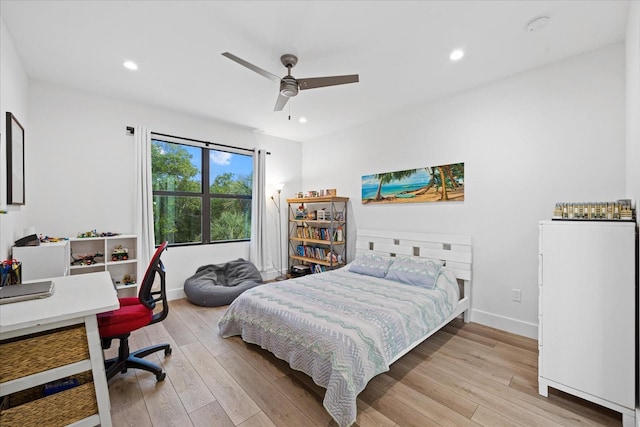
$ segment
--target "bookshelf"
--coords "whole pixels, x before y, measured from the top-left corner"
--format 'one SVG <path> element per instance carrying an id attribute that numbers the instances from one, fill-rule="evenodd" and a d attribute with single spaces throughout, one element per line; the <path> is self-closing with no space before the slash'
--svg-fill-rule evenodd
<path id="1" fill-rule="evenodd" d="M 346 264 L 347 244 L 347 197 L 329 196 L 325 197 L 287 198 L 288 208 L 288 272 L 295 265 L 305 264 L 309 266 L 313 274 L 337 268 Z"/>

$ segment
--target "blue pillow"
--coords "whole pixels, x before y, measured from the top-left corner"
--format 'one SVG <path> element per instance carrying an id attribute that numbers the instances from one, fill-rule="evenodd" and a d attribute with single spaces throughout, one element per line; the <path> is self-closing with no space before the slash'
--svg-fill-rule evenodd
<path id="1" fill-rule="evenodd" d="M 443 266 L 444 262 L 440 260 L 425 259 L 405 257 L 400 257 L 395 259 L 393 263 L 389 268 L 386 277 L 388 279 L 411 285 L 432 289 L 435 287 L 437 277 L 441 267 Z"/>
<path id="2" fill-rule="evenodd" d="M 351 264 L 348 271 L 365 275 L 382 278 L 386 275 L 389 268 L 393 261 L 393 258 L 380 256 L 373 254 L 359 254 Z"/>

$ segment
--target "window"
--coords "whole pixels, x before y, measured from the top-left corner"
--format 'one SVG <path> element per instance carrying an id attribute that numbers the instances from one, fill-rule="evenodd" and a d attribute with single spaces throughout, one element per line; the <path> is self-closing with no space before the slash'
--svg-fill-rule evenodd
<path id="1" fill-rule="evenodd" d="M 241 154 L 239 149 L 217 147 L 211 148 L 196 146 L 187 144 L 188 140 L 152 134 L 152 159 L 153 205 L 155 243 L 159 244 L 166 239 L 172 245 L 250 240 L 253 164 L 252 155 Z"/>

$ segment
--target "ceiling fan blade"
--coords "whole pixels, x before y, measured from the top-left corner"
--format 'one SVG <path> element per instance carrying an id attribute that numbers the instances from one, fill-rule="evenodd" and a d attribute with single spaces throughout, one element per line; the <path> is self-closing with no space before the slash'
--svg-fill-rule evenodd
<path id="1" fill-rule="evenodd" d="M 282 110 L 287 103 L 289 99 L 289 97 L 286 97 L 281 94 L 279 94 L 275 105 L 274 107 L 274 111 L 282 111 Z"/>
<path id="2" fill-rule="evenodd" d="M 280 82 L 281 78 L 269 72 L 246 61 L 228 52 L 224 52 L 222 55 L 234 61 L 267 78 L 276 82 Z"/>
<path id="3" fill-rule="evenodd" d="M 352 83 L 355 83 L 359 81 L 359 76 L 356 74 L 354 75 L 333 76 L 325 77 L 309 78 L 297 79 L 300 90 L 337 85 Z"/>

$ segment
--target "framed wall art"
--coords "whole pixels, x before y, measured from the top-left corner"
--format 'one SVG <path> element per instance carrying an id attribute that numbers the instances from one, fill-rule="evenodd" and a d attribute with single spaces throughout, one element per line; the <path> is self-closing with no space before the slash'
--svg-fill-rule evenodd
<path id="1" fill-rule="evenodd" d="M 24 152 L 25 134 L 24 129 L 17 119 L 11 112 L 6 112 L 6 119 L 7 175 L 7 203 L 15 205 L 25 205 L 25 171 Z"/>
<path id="2" fill-rule="evenodd" d="M 380 173 L 362 176 L 362 204 L 391 203 L 406 203 L 464 201 L 464 162 L 444 165 L 422 167 L 399 171 Z"/>

